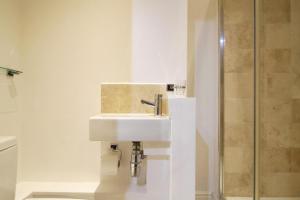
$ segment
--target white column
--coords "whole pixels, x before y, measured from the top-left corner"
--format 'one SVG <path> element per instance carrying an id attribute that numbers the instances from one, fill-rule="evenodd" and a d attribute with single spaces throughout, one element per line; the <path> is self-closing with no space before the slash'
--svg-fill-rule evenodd
<path id="1" fill-rule="evenodd" d="M 195 200 L 195 155 L 196 151 L 195 146 L 196 139 L 195 110 L 195 98 L 170 98 L 169 101 L 169 108 L 171 119 L 172 132 L 171 133 L 171 186 L 170 190 L 171 196 L 171 200 Z"/>

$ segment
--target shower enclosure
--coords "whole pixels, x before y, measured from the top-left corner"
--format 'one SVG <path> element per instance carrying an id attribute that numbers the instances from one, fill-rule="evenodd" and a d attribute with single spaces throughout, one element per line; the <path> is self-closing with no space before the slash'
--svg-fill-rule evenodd
<path id="1" fill-rule="evenodd" d="M 300 0 L 219 0 L 220 16 L 220 75 L 221 87 L 220 91 L 221 113 L 220 140 L 221 162 L 220 191 L 222 198 L 227 199 L 237 198 L 262 199 L 300 199 Z"/>

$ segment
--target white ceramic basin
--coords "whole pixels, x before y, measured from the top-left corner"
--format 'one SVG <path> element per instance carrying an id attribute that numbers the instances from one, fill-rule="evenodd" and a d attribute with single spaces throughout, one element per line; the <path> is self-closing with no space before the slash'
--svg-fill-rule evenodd
<path id="1" fill-rule="evenodd" d="M 89 126 L 90 128 L 90 140 L 95 141 L 170 141 L 171 124 L 169 116 L 155 116 L 152 114 L 139 114 L 131 113 L 129 114 L 101 114 L 90 118 Z"/>

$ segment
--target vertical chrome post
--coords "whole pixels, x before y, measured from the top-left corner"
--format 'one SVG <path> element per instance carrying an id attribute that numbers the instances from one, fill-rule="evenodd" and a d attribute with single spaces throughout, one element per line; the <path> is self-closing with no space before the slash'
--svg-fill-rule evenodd
<path id="1" fill-rule="evenodd" d="M 259 148 L 260 142 L 259 144 L 260 124 L 260 71 L 260 25 L 261 20 L 260 16 L 261 2 L 260 0 L 254 0 L 255 7 L 254 10 L 254 39 L 255 43 L 254 54 L 255 63 L 254 70 L 254 132 L 254 166 L 254 200 L 259 200 L 260 198 L 259 188 L 260 186 L 260 182 L 259 157 L 260 153 Z"/>
<path id="2" fill-rule="evenodd" d="M 219 14 L 219 22 L 218 20 L 219 26 L 219 101 L 219 133 L 219 184 L 219 194 L 220 200 L 224 199 L 224 169 L 224 115 L 224 49 L 225 45 L 224 24 L 224 13 L 223 6 L 224 0 L 219 0 L 218 2 Z"/>

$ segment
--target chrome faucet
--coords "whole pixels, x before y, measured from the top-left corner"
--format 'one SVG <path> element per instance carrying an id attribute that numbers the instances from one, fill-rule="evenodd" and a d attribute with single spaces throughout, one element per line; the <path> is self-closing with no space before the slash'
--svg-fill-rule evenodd
<path id="1" fill-rule="evenodd" d="M 142 105 L 143 104 L 146 104 L 154 107 L 154 115 L 159 116 L 163 115 L 162 114 L 162 99 L 163 95 L 161 94 L 155 94 L 154 101 L 155 102 L 150 102 L 145 100 L 141 100 Z"/>

